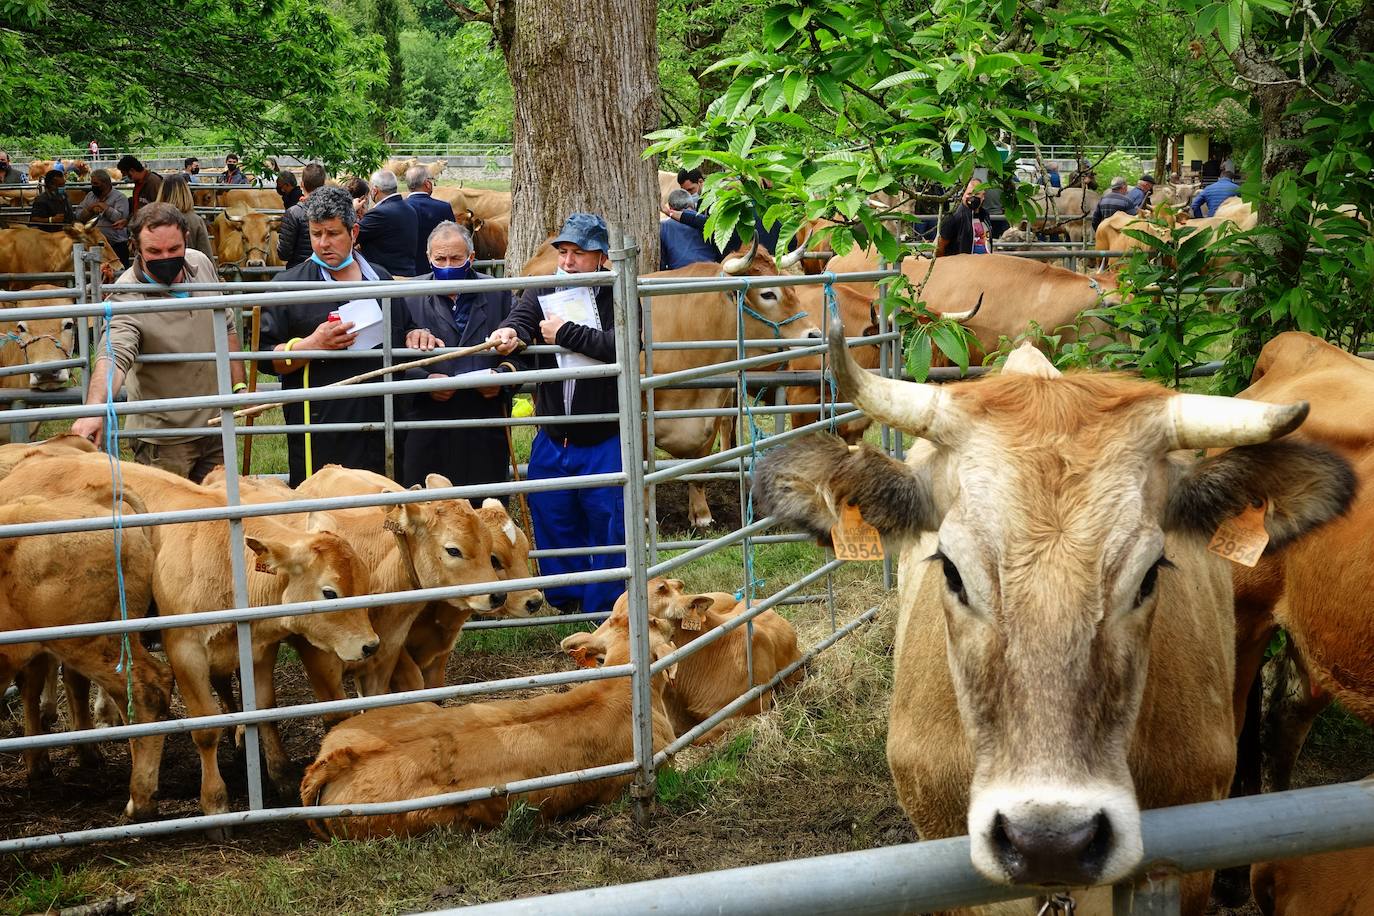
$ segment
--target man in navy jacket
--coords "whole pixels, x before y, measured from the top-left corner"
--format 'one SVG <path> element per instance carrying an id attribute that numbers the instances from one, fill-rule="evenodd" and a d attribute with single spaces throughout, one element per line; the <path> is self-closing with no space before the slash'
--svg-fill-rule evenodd
<path id="1" fill-rule="evenodd" d="M 441 224 L 454 219 L 454 212 L 449 203 L 432 198 L 433 183 L 425 167 L 416 165 L 406 172 L 406 182 L 411 194 L 404 200 L 415 213 L 417 218 L 417 232 L 412 275 L 418 276 L 430 272 L 431 262 L 427 255 L 427 244 L 434 229 Z"/>
<path id="2" fill-rule="evenodd" d="M 500 426 L 410 429 L 400 480 L 405 486 L 423 484 L 428 473 L 440 473 L 459 486 L 508 481 L 510 464 L 505 430 Z M 408 298 L 406 327 L 427 329 L 443 348 L 460 348 L 479 344 L 506 321 L 512 303 L 509 291 L 466 292 L 460 289 L 452 295 L 436 294 Z M 500 418 L 509 415 L 512 390 L 495 384 L 478 388 L 452 389 L 413 396 L 409 412 L 413 420 Z M 427 239 L 426 264 L 429 269 L 419 280 L 474 280 L 490 278 L 472 269 L 472 239 L 466 228 L 449 221 L 440 223 Z M 484 369 L 502 373 L 530 368 L 530 358 L 516 355 L 502 356 L 489 351 L 406 372 L 407 379 L 441 378 Z"/>
<path id="3" fill-rule="evenodd" d="M 399 194 L 396 176 L 390 170 L 380 170 L 373 173 L 370 179 L 370 194 L 377 203 L 360 219 L 357 246 L 368 262 L 382 267 L 393 275 L 408 277 L 414 273 L 418 228 L 416 213 Z"/>

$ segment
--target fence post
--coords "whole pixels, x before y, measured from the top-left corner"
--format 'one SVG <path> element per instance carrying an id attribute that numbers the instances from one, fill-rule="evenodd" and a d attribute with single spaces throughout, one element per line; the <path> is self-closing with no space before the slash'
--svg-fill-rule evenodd
<path id="1" fill-rule="evenodd" d="M 1113 916 L 1179 916 L 1181 909 L 1181 890 L 1179 873 L 1173 871 L 1162 870 L 1150 872 L 1136 883 L 1128 881 L 1113 886 Z"/>
<path id="2" fill-rule="evenodd" d="M 81 376 L 82 403 L 86 402 L 89 389 L 90 363 L 90 348 L 89 331 L 90 325 L 88 316 L 81 316 L 76 323 L 77 352 L 83 361 Z M 77 304 L 86 304 L 90 301 L 87 288 L 86 255 L 85 245 L 76 242 L 73 246 L 73 270 Z"/>
<path id="3" fill-rule="evenodd" d="M 645 474 L 652 474 L 656 469 L 656 443 L 654 420 L 656 388 L 648 388 L 643 390 L 644 406 L 644 443 Z M 650 563 L 659 562 L 656 484 L 649 484 L 646 493 L 646 518 L 648 526 L 647 556 Z M 643 376 L 653 375 L 653 298 L 645 296 L 641 308 L 644 346 L 643 355 Z"/>
<path id="4" fill-rule="evenodd" d="M 229 522 L 229 545 L 233 590 L 234 608 L 249 608 L 250 604 L 246 571 L 243 520 L 232 518 Z M 251 623 L 240 621 L 235 624 L 237 641 L 242 708 L 245 712 L 256 710 L 255 675 L 253 661 Z M 228 506 L 240 505 L 236 438 L 236 423 L 231 405 L 220 409 L 222 439 L 225 458 L 225 487 Z M 224 397 L 231 394 L 232 384 L 229 361 L 227 321 L 233 320 L 233 309 L 227 308 L 220 312 L 212 312 L 218 394 Z M 245 747 L 250 811 L 263 808 L 263 798 L 258 725 L 248 724 L 245 729 Z"/>
<path id="5" fill-rule="evenodd" d="M 631 786 L 637 824 L 647 827 L 649 807 L 655 793 L 653 733 L 647 578 L 646 517 L 644 499 L 642 392 L 639 370 L 640 330 L 637 260 L 639 247 L 616 227 L 610 233 L 612 267 L 615 274 L 614 293 L 614 317 L 617 360 L 621 368 L 618 378 L 622 467 L 626 475 L 624 486 L 624 507 L 626 564 L 630 571 L 627 588 L 632 674 L 633 755 L 639 768 Z"/>
<path id="6" fill-rule="evenodd" d="M 388 478 L 397 479 L 395 464 L 395 440 L 394 397 L 389 390 L 383 395 L 385 455 L 385 473 Z M 392 307 L 395 300 L 391 296 L 382 300 L 384 328 L 383 349 L 383 366 L 388 368 L 393 365 L 392 346 L 392 332 L 393 322 Z"/>

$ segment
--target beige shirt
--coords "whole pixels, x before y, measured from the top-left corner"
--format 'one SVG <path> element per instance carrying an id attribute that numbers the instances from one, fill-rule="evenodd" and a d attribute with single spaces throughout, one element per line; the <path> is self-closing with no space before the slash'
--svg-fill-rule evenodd
<path id="1" fill-rule="evenodd" d="M 213 321 L 225 319 L 215 310 L 197 310 L 115 315 L 97 349 L 97 358 L 106 356 L 108 339 L 117 368 L 126 373 L 125 390 L 129 401 L 214 395 L 219 392 L 214 362 L 133 363 L 136 356 L 143 354 L 214 352 Z M 162 411 L 129 415 L 126 421 L 126 430 L 204 427 L 220 411 L 210 408 L 194 410 Z M 210 259 L 196 249 L 187 249 L 184 282 L 218 282 L 217 272 Z M 164 293 L 151 291 L 147 293 L 117 293 L 110 296 L 111 301 L 122 302 L 161 298 Z M 131 267 L 116 280 L 119 285 L 145 282 Z M 160 445 L 192 441 L 197 436 L 151 439 Z M 226 321 L 231 334 L 237 331 L 231 315 Z M 220 295 L 214 292 L 194 292 L 195 297 Z"/>

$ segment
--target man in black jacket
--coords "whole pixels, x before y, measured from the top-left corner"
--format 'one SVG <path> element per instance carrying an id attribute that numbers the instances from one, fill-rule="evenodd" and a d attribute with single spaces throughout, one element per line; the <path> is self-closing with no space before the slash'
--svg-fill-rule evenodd
<path id="1" fill-rule="evenodd" d="M 440 473 L 459 486 L 508 481 L 510 466 L 505 429 L 495 426 L 481 427 L 410 429 L 400 482 L 407 486 L 423 484 L 428 473 Z M 407 299 L 408 325 L 430 331 L 437 339 L 438 346 L 453 348 L 468 347 L 483 342 L 505 322 L 512 306 L 509 291 L 466 292 L 460 289 L 453 294 L 435 294 Z M 408 413 L 417 421 L 508 417 L 512 391 L 494 383 L 480 388 L 452 389 L 414 395 Z M 490 279 L 472 268 L 472 239 L 467 229 L 450 220 L 439 224 L 427 239 L 426 260 L 432 269 L 417 280 L 465 280 Z M 528 357 L 498 355 L 488 352 L 446 361 L 427 368 L 407 370 L 406 379 L 440 378 L 486 370 L 500 374 L 530 367 Z"/>
<path id="2" fill-rule="evenodd" d="M 1138 208 L 1127 193 L 1125 177 L 1118 176 L 1112 179 L 1108 193 L 1101 198 L 1091 214 L 1091 225 L 1095 231 L 1103 220 L 1117 212 L 1125 212 L 1131 215 L 1137 215 Z"/>
<path id="3" fill-rule="evenodd" d="M 283 353 L 272 364 L 272 371 L 281 377 L 284 390 L 319 388 L 380 366 L 381 345 L 358 352 L 358 357 L 314 360 L 292 356 L 290 351 L 350 350 L 365 327 L 350 320 L 329 320 L 332 311 L 380 314 L 388 294 L 382 283 L 373 295 L 359 293 L 347 302 L 319 302 L 263 308 L 261 347 Z M 389 281 L 390 273 L 371 264 L 354 247 L 357 232 L 351 198 L 344 189 L 323 187 L 305 202 L 305 215 L 314 232 L 310 236 L 314 252 L 308 260 L 277 275 L 277 281 Z M 292 433 L 287 435 L 290 485 L 295 486 L 329 462 L 385 474 L 385 433 L 349 431 L 328 433 Z M 339 422 L 382 423 L 384 399 L 373 396 L 287 404 L 284 409 L 286 423 L 314 425 Z M 394 347 L 432 348 L 436 342 L 432 334 L 408 323 L 409 309 L 403 299 L 392 299 L 392 341 Z"/>
<path id="4" fill-rule="evenodd" d="M 405 277 L 411 276 L 414 269 L 418 230 L 418 220 L 415 212 L 399 194 L 396 174 L 384 168 L 371 174 L 368 191 L 376 203 L 360 219 L 357 246 L 369 262 L 384 268 L 392 274 Z"/>
<path id="5" fill-rule="evenodd" d="M 304 193 L 298 201 L 287 209 L 283 215 L 278 235 L 277 255 L 287 267 L 293 267 L 310 258 L 312 250 L 304 206 L 306 199 L 326 183 L 326 174 L 322 165 L 318 163 L 308 163 L 302 170 L 302 185 Z"/>
<path id="6" fill-rule="evenodd" d="M 573 357 L 558 357 L 560 365 L 616 362 L 611 286 L 587 287 L 590 303 L 575 292 L 572 304 L 558 304 L 560 290 L 524 290 L 504 323 L 489 336 L 503 356 L 529 344 L 556 344 L 572 351 Z M 533 493 L 528 497 L 537 545 L 542 549 L 621 545 L 625 539 L 622 488 L 615 486 Z M 617 421 L 541 425 L 530 451 L 529 479 L 612 473 L 622 470 Z M 536 391 L 536 413 L 542 417 L 618 413 L 616 377 L 543 382 Z M 558 251 L 559 273 L 576 274 L 605 270 L 609 253 L 608 230 L 601 216 L 573 212 L 552 244 Z M 609 612 L 625 587 L 621 580 L 545 589 L 546 600 L 568 612 Z M 585 556 L 541 558 L 542 573 L 561 574 L 612 568 L 624 563 L 623 552 Z M 564 315 L 577 312 L 580 304 L 585 322 L 567 321 Z M 538 368 L 555 368 L 554 357 L 539 358 Z"/>

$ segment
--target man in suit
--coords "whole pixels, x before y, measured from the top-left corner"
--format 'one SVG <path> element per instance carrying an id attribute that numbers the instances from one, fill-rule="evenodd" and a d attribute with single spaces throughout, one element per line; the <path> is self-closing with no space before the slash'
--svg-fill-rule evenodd
<path id="1" fill-rule="evenodd" d="M 405 485 L 423 484 L 428 473 L 440 473 L 459 486 L 505 482 L 511 472 L 505 429 L 495 425 L 487 427 L 410 429 L 399 482 Z M 428 330 L 442 347 L 457 348 L 479 344 L 504 323 L 513 303 L 508 291 L 469 292 L 459 288 L 452 293 L 407 298 L 406 326 Z M 485 387 L 438 391 L 413 396 L 409 412 L 413 420 L 496 419 L 509 415 L 513 390 L 493 383 Z M 468 230 L 450 220 L 440 223 L 426 240 L 426 273 L 416 279 L 456 281 L 490 279 L 472 268 L 473 244 Z M 531 358 L 487 352 L 407 371 L 406 379 L 442 378 L 480 370 L 504 373 L 533 367 Z"/>
<path id="2" fill-rule="evenodd" d="M 369 182 L 369 194 L 375 202 L 359 222 L 357 246 L 368 262 L 381 267 L 393 275 L 407 277 L 414 273 L 418 228 L 416 213 L 399 194 L 396 175 L 384 169 L 372 173 Z"/>
<path id="3" fill-rule="evenodd" d="M 425 167 L 417 165 L 406 171 L 406 181 L 411 194 L 405 200 L 417 216 L 417 233 L 412 274 L 416 276 L 430 272 L 431 263 L 427 250 L 429 240 L 434 229 L 442 223 L 454 220 L 454 211 L 447 202 L 432 198 L 433 183 Z"/>

